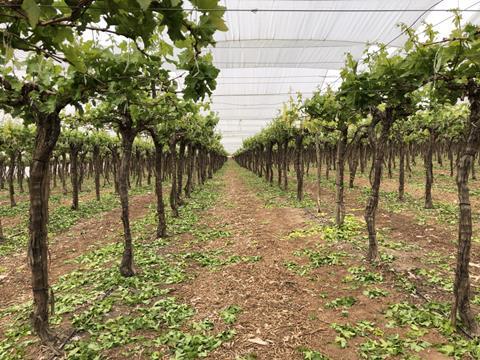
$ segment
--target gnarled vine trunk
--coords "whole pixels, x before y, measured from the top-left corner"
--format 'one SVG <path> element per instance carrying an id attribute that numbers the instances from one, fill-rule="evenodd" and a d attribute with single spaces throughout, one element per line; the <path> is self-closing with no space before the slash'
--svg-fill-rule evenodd
<path id="1" fill-rule="evenodd" d="M 320 141 L 318 133 L 315 138 L 315 144 L 316 166 L 316 171 L 317 199 L 317 212 L 320 213 L 321 211 L 321 159 L 322 161 L 321 156 Z"/>
<path id="2" fill-rule="evenodd" d="M 256 158 L 258 162 L 257 164 L 258 164 L 257 174 L 260 178 L 263 177 L 264 159 L 264 146 L 261 144 L 260 143 L 258 150 L 258 154 L 256 157 Z"/>
<path id="3" fill-rule="evenodd" d="M 178 184 L 176 192 L 177 199 L 176 199 L 178 204 L 182 206 L 183 200 L 182 202 L 181 196 L 183 184 L 183 176 L 185 164 L 185 154 L 186 144 L 184 140 L 183 139 L 180 143 L 179 149 L 179 153 L 177 171 L 177 184 Z"/>
<path id="4" fill-rule="evenodd" d="M 366 165 L 367 151 L 367 147 L 365 146 L 360 145 L 359 152 L 360 170 L 361 173 L 364 174 Z"/>
<path id="5" fill-rule="evenodd" d="M 112 147 L 114 148 L 111 148 L 112 160 L 113 176 L 114 180 L 114 190 L 117 195 L 119 192 L 118 176 L 118 172 L 120 161 L 118 152 L 116 147 Z"/>
<path id="6" fill-rule="evenodd" d="M 178 217 L 179 216 L 177 199 L 177 163 L 176 142 L 175 135 L 173 135 L 169 141 L 169 145 L 171 160 L 171 180 L 172 184 L 169 198 L 173 216 Z M 203 182 L 203 176 L 202 178 L 202 184 Z"/>
<path id="7" fill-rule="evenodd" d="M 399 158 L 400 156 L 399 163 L 399 179 L 398 196 L 398 200 L 400 201 L 404 201 L 405 185 L 405 152 L 404 145 L 400 143 L 399 154 Z"/>
<path id="8" fill-rule="evenodd" d="M 189 143 L 187 146 L 187 178 L 184 190 L 185 192 L 185 197 L 190 198 L 193 187 L 194 167 L 196 149 L 193 144 Z"/>
<path id="9" fill-rule="evenodd" d="M 272 152 L 273 144 L 274 143 L 270 142 L 267 144 L 266 153 L 266 180 L 271 184 L 273 184 L 273 157 Z"/>
<path id="10" fill-rule="evenodd" d="M 367 224 L 369 243 L 367 256 L 367 260 L 371 262 L 375 261 L 378 255 L 378 244 L 376 234 L 376 228 L 375 223 L 377 206 L 378 208 L 379 195 L 385 150 L 388 142 L 389 132 L 390 128 L 394 121 L 392 108 L 388 108 L 382 112 L 378 110 L 374 113 L 374 117 L 380 117 L 378 120 L 382 127 L 379 138 L 375 140 L 374 128 L 370 128 L 370 140 L 375 151 L 374 150 L 375 157 L 372 165 L 371 192 L 366 204 L 365 215 L 365 219 Z"/>
<path id="11" fill-rule="evenodd" d="M 20 193 L 24 193 L 24 188 L 23 183 L 25 175 L 25 168 L 22 157 L 22 153 L 21 150 L 18 154 L 18 158 L 17 160 L 18 164 L 17 171 L 17 179 Z"/>
<path id="12" fill-rule="evenodd" d="M 450 177 L 453 177 L 454 171 L 454 164 L 453 151 L 452 146 L 453 148 L 453 142 L 450 142 L 448 149 L 449 169 L 450 167 Z"/>
<path id="13" fill-rule="evenodd" d="M 433 207 L 432 195 L 433 173 L 433 154 L 435 139 L 435 134 L 433 130 L 429 129 L 430 134 L 425 155 L 425 202 L 424 207 L 427 209 L 432 209 Z"/>
<path id="14" fill-rule="evenodd" d="M 295 138 L 295 167 L 297 183 L 297 200 L 302 202 L 303 198 L 303 171 L 304 173 L 303 164 L 303 133 L 298 133 Z"/>
<path id="15" fill-rule="evenodd" d="M 351 151 L 349 158 L 349 188 L 353 188 L 359 161 L 358 156 L 358 151 Z"/>
<path id="16" fill-rule="evenodd" d="M 62 191 L 65 196 L 67 193 L 66 177 L 67 175 L 67 160 L 65 151 L 62 155 L 62 164 L 61 171 Z"/>
<path id="17" fill-rule="evenodd" d="M 457 186 L 459 202 L 459 221 L 457 259 L 454 286 L 454 300 L 452 308 L 451 317 L 452 324 L 456 326 L 457 311 L 466 328 L 474 334 L 478 334 L 478 327 L 470 306 L 470 289 L 469 268 L 471 247 L 472 231 L 472 213 L 469 195 L 468 181 L 470 168 L 476 152 L 480 145 L 480 86 L 478 86 L 471 80 L 469 87 L 468 96 L 470 103 L 470 114 L 467 126 L 469 132 L 467 140 L 459 150 L 459 160 L 457 164 Z"/>
<path id="18" fill-rule="evenodd" d="M 32 327 L 43 342 L 51 341 L 54 337 L 49 328 L 49 302 L 48 259 L 47 223 L 48 219 L 49 175 L 49 161 L 60 132 L 60 119 L 58 113 L 47 115 L 38 115 L 35 140 L 30 169 L 30 188 L 29 233 L 28 256 L 32 276 L 33 306 L 33 311 L 31 315 Z"/>
<path id="19" fill-rule="evenodd" d="M 3 230 L 3 226 L 1 221 L 1 217 L 0 219 L 0 243 L 1 243 L 5 240 Z"/>
<path id="20" fill-rule="evenodd" d="M 96 200 L 100 202 L 100 176 L 102 164 L 101 165 L 100 153 L 100 149 L 98 145 L 94 145 L 92 155 L 94 164 L 95 182 L 95 188 Z"/>
<path id="21" fill-rule="evenodd" d="M 120 165 L 118 172 L 118 187 L 122 211 L 121 216 L 124 232 L 124 250 L 119 269 L 122 276 L 126 277 L 130 277 L 134 275 L 133 264 L 133 247 L 129 216 L 128 182 L 133 142 L 137 133 L 130 128 L 121 128 L 120 132 L 122 140 L 122 155 Z"/>
<path id="22" fill-rule="evenodd" d="M 16 152 L 12 151 L 10 155 L 10 160 L 9 165 L 8 176 L 9 190 L 10 206 L 15 208 L 16 204 L 15 197 L 14 182 L 15 162 Z"/>
<path id="23" fill-rule="evenodd" d="M 282 188 L 282 178 L 283 180 L 282 170 L 283 168 L 282 151 L 283 153 L 281 143 L 277 143 L 277 154 L 276 158 L 277 160 L 277 164 L 278 180 L 277 178 L 278 187 Z"/>
<path id="24" fill-rule="evenodd" d="M 74 210 L 78 210 L 79 204 L 79 188 L 78 165 L 78 155 L 80 150 L 80 146 L 71 142 L 70 147 L 70 155 L 71 161 L 70 165 L 71 169 L 71 173 L 72 195 L 72 203 L 71 208 Z"/>
<path id="25" fill-rule="evenodd" d="M 78 191 L 81 192 L 82 190 L 83 183 L 85 176 L 85 160 L 87 153 L 88 152 L 84 152 L 80 154 L 80 161 L 78 181 Z"/>
<path id="26" fill-rule="evenodd" d="M 163 199 L 163 183 L 162 179 L 163 165 L 163 145 L 160 140 L 156 138 L 154 134 L 151 135 L 154 139 L 155 151 L 155 188 L 157 199 L 157 229 L 156 233 L 158 238 L 163 238 L 167 236 L 167 230 L 165 214 L 165 209 Z"/>
<path id="27" fill-rule="evenodd" d="M 288 143 L 288 139 L 286 139 L 283 144 L 282 159 L 282 166 L 283 184 L 283 188 L 286 192 L 288 189 Z"/>
<path id="28" fill-rule="evenodd" d="M 337 143 L 337 154 L 336 159 L 337 163 L 336 168 L 336 202 L 335 215 L 336 225 L 339 226 L 343 225 L 344 220 L 345 216 L 344 193 L 344 172 L 345 156 L 347 141 L 347 133 L 348 129 L 344 126 L 340 131 L 340 137 Z"/>

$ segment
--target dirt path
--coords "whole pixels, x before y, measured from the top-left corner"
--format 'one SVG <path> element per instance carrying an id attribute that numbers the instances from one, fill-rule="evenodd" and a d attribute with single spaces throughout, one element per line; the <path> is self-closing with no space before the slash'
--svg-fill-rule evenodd
<path id="1" fill-rule="evenodd" d="M 388 304 L 406 299 L 404 295 L 397 293 L 389 281 L 377 286 L 388 290 L 390 295 L 380 300 L 371 300 L 362 294 L 364 289 L 342 284 L 344 277 L 348 275 L 347 266 L 364 266 L 361 254 L 348 256 L 342 266 L 326 266 L 313 270 L 309 276 L 301 276 L 287 269 L 285 262 L 300 260 L 294 253 L 308 248 L 312 249 L 319 244 L 319 235 L 293 239 L 286 239 L 292 231 L 305 228 L 312 220 L 304 210 L 295 208 L 265 208 L 264 204 L 245 183 L 237 165 L 229 164 L 225 172 L 226 186 L 218 204 L 204 217 L 212 228 L 220 226 L 229 230 L 232 236 L 194 245 L 194 250 L 202 252 L 222 249 L 230 255 L 251 256 L 261 256 L 261 261 L 225 266 L 214 272 L 204 268 L 198 269 L 195 279 L 178 287 L 175 294 L 195 307 L 199 319 L 211 316 L 231 305 L 240 306 L 241 312 L 235 327 L 237 334 L 232 341 L 211 354 L 209 359 L 304 359 L 298 348 L 314 349 L 333 359 L 358 359 L 355 347 L 340 349 L 335 342 L 336 333 L 330 326 L 333 322 L 341 323 L 365 320 L 372 321 L 383 328 L 386 324 L 381 314 Z M 325 308 L 326 303 L 342 296 L 354 296 L 359 302 L 348 311 L 348 319 L 340 310 Z M 329 251 L 342 251 L 352 253 L 350 246 L 344 243 L 333 246 Z M 423 352 L 423 358 L 444 359 L 442 355 L 433 350 Z"/>
<path id="2" fill-rule="evenodd" d="M 304 225 L 303 212 L 296 209 L 264 209 L 261 203 L 245 185 L 231 166 L 225 173 L 226 189 L 219 204 L 210 211 L 211 215 L 227 223 L 232 235 L 228 249 L 232 254 L 246 256 L 261 256 L 262 260 L 258 263 L 242 264 L 226 267 L 217 272 L 202 271 L 189 286 L 178 291 L 182 297 L 189 299 L 201 314 L 220 312 L 228 303 L 241 306 L 243 314 L 239 323 L 240 330 L 231 346 L 231 350 L 217 351 L 211 358 L 220 359 L 231 359 L 238 355 L 254 350 L 256 346 L 247 339 L 258 337 L 276 343 L 260 349 L 264 354 L 286 350 L 278 348 L 291 327 L 301 331 L 297 324 L 288 324 L 305 304 L 299 304 L 295 300 L 304 295 L 305 289 L 292 280 L 283 265 L 283 259 L 290 256 L 294 249 L 292 245 L 286 242 L 281 247 L 279 243 L 292 229 Z M 223 239 L 205 245 L 202 250 L 217 249 L 226 247 Z M 277 323 L 282 323 L 286 328 L 276 328 Z"/>
<path id="3" fill-rule="evenodd" d="M 121 230 L 120 207 L 114 210 L 99 214 L 94 217 L 79 221 L 68 230 L 56 236 L 54 240 L 50 242 L 50 265 L 49 274 L 51 283 L 55 282 L 58 277 L 76 269 L 79 265 L 68 261 L 88 251 L 104 246 L 113 240 L 115 235 Z M 28 300 L 31 294 L 30 287 L 30 275 L 27 264 L 25 252 L 12 254 L 2 259 L 1 265 L 4 270 L 0 278 L 0 309 L 4 309 L 11 305 L 23 303 Z M 130 216 L 132 220 L 145 215 L 148 211 L 148 207 L 154 200 L 154 196 L 151 193 L 132 197 L 130 201 Z"/>

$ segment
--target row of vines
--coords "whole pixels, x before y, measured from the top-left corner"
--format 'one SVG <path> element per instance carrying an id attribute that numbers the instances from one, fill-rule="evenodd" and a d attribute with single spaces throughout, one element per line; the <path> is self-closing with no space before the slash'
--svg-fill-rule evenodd
<path id="1" fill-rule="evenodd" d="M 472 24 L 461 25 L 461 16 L 455 13 L 454 30 L 448 39 L 438 39 L 438 34 L 428 25 L 425 34 L 418 34 L 405 27 L 408 40 L 403 48 L 393 54 L 381 45 L 376 50 L 367 50 L 361 63 L 348 56 L 341 74 L 342 82 L 338 89 L 318 90 L 311 98 L 304 100 L 301 95 L 285 104 L 275 119 L 258 134 L 245 140 L 242 148 L 234 155 L 237 163 L 287 190 L 289 169 L 292 164 L 295 171 L 298 201 L 304 198 L 304 177 L 311 167 L 316 169 L 318 210 L 321 211 L 321 180 L 324 168 L 327 179 L 331 170 L 335 169 L 335 224 L 342 227 L 345 217 L 345 182 L 350 188 L 354 186 L 357 170 L 368 173 L 370 188 L 364 214 L 368 234 L 368 251 L 365 258 L 372 263 L 379 259 L 376 223 L 376 216 L 384 167 L 392 178 L 392 167 L 398 167 L 398 201 L 404 201 L 406 178 L 418 157 L 423 157 L 425 170 L 424 208 L 433 208 L 432 187 L 434 179 L 433 164 L 447 162 L 451 176 L 456 176 L 458 195 L 458 247 L 451 318 L 453 326 L 457 325 L 457 316 L 470 334 L 477 334 L 478 328 L 470 304 L 470 288 L 469 267 L 472 237 L 472 210 L 470 202 L 468 182 L 471 177 L 475 178 L 475 163 L 480 147 L 480 82 L 478 78 L 480 67 L 480 30 Z M 349 169 L 349 180 L 345 179 L 345 166 Z"/>
<path id="2" fill-rule="evenodd" d="M 124 277 L 134 276 L 134 247 L 130 223 L 129 188 L 134 178 L 137 185 L 154 182 L 157 198 L 157 237 L 167 237 L 163 192 L 164 180 L 170 185 L 169 202 L 173 216 L 178 216 L 178 209 L 190 195 L 194 187 L 201 184 L 224 164 L 226 154 L 214 129 L 219 119 L 201 100 L 215 89 L 218 71 L 212 64 L 211 55 L 202 53 L 202 49 L 214 43 L 214 32 L 227 30 L 223 20 L 224 8 L 215 0 L 196 0 L 189 3 L 196 15 L 180 0 L 78 1 L 44 1 L 24 0 L 0 4 L 0 63 L 0 109 L 13 118 L 0 126 L 0 187 L 8 187 L 10 206 L 16 207 L 15 181 L 20 193 L 29 191 L 29 230 L 28 253 L 33 297 L 32 328 L 44 343 L 57 339 L 49 325 L 49 316 L 54 301 L 49 279 L 48 218 L 48 204 L 51 191 L 60 186 L 65 193 L 71 190 L 71 208 L 79 210 L 79 193 L 85 178 L 93 176 L 97 201 L 101 199 L 101 179 L 112 184 L 120 199 L 124 242 L 124 249 L 119 270 Z M 1 232 L 1 243 L 16 241 Z"/>

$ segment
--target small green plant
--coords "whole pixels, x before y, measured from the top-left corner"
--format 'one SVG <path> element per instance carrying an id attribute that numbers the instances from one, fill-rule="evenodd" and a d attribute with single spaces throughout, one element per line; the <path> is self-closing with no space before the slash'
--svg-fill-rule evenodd
<path id="1" fill-rule="evenodd" d="M 312 227 L 296 229 L 292 231 L 287 235 L 287 239 L 295 239 L 307 237 L 321 234 L 323 230 L 323 227 L 319 225 L 315 224 L 311 226 Z"/>
<path id="2" fill-rule="evenodd" d="M 299 351 L 303 356 L 303 360 L 329 360 L 329 358 L 318 351 L 307 348 L 304 348 L 302 347 L 298 349 Z"/>
<path id="3" fill-rule="evenodd" d="M 362 358 L 369 359 L 383 359 L 400 356 L 404 358 L 412 359 L 413 357 L 407 355 L 411 352 L 419 352 L 432 345 L 425 341 L 410 339 L 401 339 L 399 334 L 387 336 L 385 339 L 376 340 L 370 339 L 360 345 L 360 354 Z"/>
<path id="4" fill-rule="evenodd" d="M 383 253 L 380 256 L 380 258 L 381 262 L 386 263 L 391 263 L 395 260 L 395 256 L 391 254 Z"/>
<path id="5" fill-rule="evenodd" d="M 380 329 L 376 328 L 374 323 L 369 321 L 359 321 L 354 325 L 348 324 L 343 324 L 332 323 L 331 328 L 336 331 L 337 335 L 335 341 L 340 348 L 346 348 L 348 344 L 348 340 L 354 337 L 359 336 L 363 337 L 367 336 L 371 334 L 379 336 L 383 336 L 383 332 Z"/>
<path id="6" fill-rule="evenodd" d="M 326 303 L 325 307 L 327 308 L 331 308 L 336 309 L 340 307 L 345 308 L 349 308 L 356 304 L 357 300 L 355 297 L 351 296 L 343 296 L 345 297 L 340 297 L 333 300 L 327 303 Z"/>
<path id="7" fill-rule="evenodd" d="M 453 332 L 449 319 L 442 314 L 449 314 L 449 305 L 445 303 L 441 303 L 431 302 L 419 307 L 416 306 L 407 302 L 390 305 L 384 315 L 391 320 L 390 326 L 403 326 L 407 325 L 428 328 L 434 328 L 441 329 L 441 332 L 445 334 L 452 334 Z"/>
<path id="8" fill-rule="evenodd" d="M 383 282 L 383 277 L 381 274 L 372 272 L 366 270 L 366 268 L 362 266 L 363 267 L 351 267 L 347 270 L 351 275 L 347 275 L 344 279 L 345 282 L 355 282 L 368 285 L 371 284 L 379 283 Z"/>
<path id="9" fill-rule="evenodd" d="M 341 259 L 347 256 L 347 254 L 343 252 L 333 252 L 331 253 L 319 252 L 307 249 L 303 251 L 303 254 L 307 255 L 310 261 L 312 268 L 316 268 L 327 265 L 342 265 Z"/>
<path id="10" fill-rule="evenodd" d="M 414 294 L 416 293 L 416 287 L 414 283 L 413 283 L 405 276 L 400 275 L 395 278 L 395 285 L 401 289 L 407 292 L 407 293 Z"/>
<path id="11" fill-rule="evenodd" d="M 237 319 L 237 315 L 241 312 L 241 308 L 238 306 L 234 305 L 230 305 L 230 306 L 223 310 L 220 314 L 220 316 L 226 324 L 231 324 L 235 323 Z"/>
<path id="12" fill-rule="evenodd" d="M 416 250 L 420 247 L 414 244 L 409 244 L 402 241 L 396 241 L 385 239 L 383 239 L 378 242 L 383 246 L 383 247 L 394 250 L 411 251 Z M 387 261 L 390 258 L 386 257 Z"/>
<path id="13" fill-rule="evenodd" d="M 363 291 L 363 295 L 364 295 L 371 299 L 388 296 L 389 292 L 388 291 L 377 288 L 371 288 Z"/>
<path id="14" fill-rule="evenodd" d="M 480 305 L 480 297 L 479 295 L 475 295 L 472 300 L 472 303 L 476 305 Z"/>
<path id="15" fill-rule="evenodd" d="M 161 336 L 154 340 L 154 344 L 159 345 L 167 345 L 175 359 L 194 359 L 207 356 L 209 352 L 213 351 L 220 346 L 223 342 L 231 340 L 236 333 L 232 330 L 227 330 L 215 335 L 210 335 L 202 333 L 196 334 L 187 333 L 174 329 Z"/>
<path id="16" fill-rule="evenodd" d="M 310 267 L 308 266 L 299 265 L 299 264 L 293 261 L 287 261 L 283 263 L 285 264 L 284 265 L 288 270 L 293 272 L 301 276 L 304 276 L 310 273 Z"/>
<path id="17" fill-rule="evenodd" d="M 436 285 L 440 286 L 443 290 L 450 292 L 453 291 L 453 281 L 450 279 L 445 277 L 440 273 L 434 269 L 418 269 L 417 271 L 416 269 L 416 274 L 424 277 L 429 284 Z"/>
<path id="18" fill-rule="evenodd" d="M 344 221 L 343 225 L 339 227 L 335 225 L 324 226 L 323 231 L 323 239 L 329 243 L 348 242 L 355 244 L 360 240 L 358 238 L 361 233 L 362 224 L 359 219 L 352 215 L 346 215 Z"/>
<path id="19" fill-rule="evenodd" d="M 203 242 L 207 242 L 212 241 L 216 239 L 222 238 L 226 239 L 230 237 L 232 235 L 230 231 L 219 229 L 213 229 L 209 227 L 201 227 L 197 226 L 190 231 L 193 236 L 195 237 L 195 241 L 193 243 Z"/>

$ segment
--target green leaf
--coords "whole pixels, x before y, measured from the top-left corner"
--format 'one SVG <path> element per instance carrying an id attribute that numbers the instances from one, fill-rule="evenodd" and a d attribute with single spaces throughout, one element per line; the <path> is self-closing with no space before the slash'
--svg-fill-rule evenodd
<path id="1" fill-rule="evenodd" d="M 217 30 L 226 32 L 227 30 L 228 32 L 228 28 L 225 22 L 221 17 L 213 16 L 211 18 L 211 23 L 215 26 Z"/>
<path id="2" fill-rule="evenodd" d="M 443 64 L 442 53 L 440 48 L 439 51 L 437 53 L 434 64 L 434 69 L 435 73 L 438 73 L 441 68 Z"/>
<path id="3" fill-rule="evenodd" d="M 453 345 L 449 344 L 444 344 L 446 345 L 442 345 L 439 349 L 440 352 L 450 356 L 454 354 L 455 352 L 455 347 Z"/>
<path id="4" fill-rule="evenodd" d="M 339 347 L 343 349 L 347 347 L 347 341 L 344 337 L 338 336 L 336 336 L 335 341 L 339 346 Z"/>
<path id="5" fill-rule="evenodd" d="M 35 0 L 24 0 L 21 6 L 21 7 L 27 14 L 28 19 L 30 24 L 34 29 L 38 23 L 40 15 L 40 9 L 38 5 L 36 4 Z"/>
<path id="6" fill-rule="evenodd" d="M 5 47 L 5 60 L 6 62 L 10 61 L 13 57 L 14 55 L 14 51 L 12 47 Z"/>
<path id="7" fill-rule="evenodd" d="M 65 56 L 69 61 L 69 62 L 75 66 L 77 70 L 83 73 L 86 72 L 86 67 L 78 47 L 73 46 L 69 46 L 62 49 Z"/>
<path id="8" fill-rule="evenodd" d="M 142 9 L 143 11 L 147 10 L 150 5 L 152 0 L 137 0 L 137 1 Z"/>
<path id="9" fill-rule="evenodd" d="M 218 6 L 218 0 L 194 0 L 196 1 L 192 1 L 192 4 L 196 6 L 200 9 L 216 9 Z"/>

